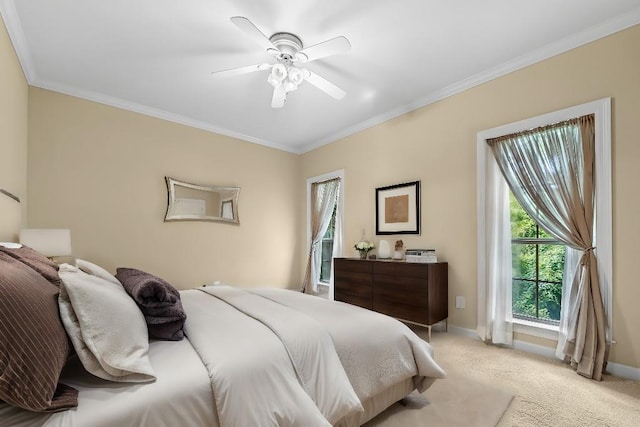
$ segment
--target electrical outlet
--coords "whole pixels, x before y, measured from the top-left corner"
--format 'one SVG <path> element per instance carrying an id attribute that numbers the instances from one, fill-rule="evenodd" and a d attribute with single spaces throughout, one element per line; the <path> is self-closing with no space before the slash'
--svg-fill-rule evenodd
<path id="1" fill-rule="evenodd" d="M 465 297 L 463 296 L 456 296 L 455 305 L 457 309 L 464 309 L 465 307 Z"/>

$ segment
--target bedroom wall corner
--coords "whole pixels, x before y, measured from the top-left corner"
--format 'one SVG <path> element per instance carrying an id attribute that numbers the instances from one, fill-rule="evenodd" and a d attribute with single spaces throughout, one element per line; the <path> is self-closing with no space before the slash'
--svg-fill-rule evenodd
<path id="1" fill-rule="evenodd" d="M 28 85 L 19 61 L 6 29 L 5 23 L 0 15 L 0 95 L 0 148 L 0 187 L 21 199 L 20 203 L 0 193 L 0 241 L 16 241 L 20 227 L 26 223 L 27 187 L 27 157 L 28 135 Z"/>

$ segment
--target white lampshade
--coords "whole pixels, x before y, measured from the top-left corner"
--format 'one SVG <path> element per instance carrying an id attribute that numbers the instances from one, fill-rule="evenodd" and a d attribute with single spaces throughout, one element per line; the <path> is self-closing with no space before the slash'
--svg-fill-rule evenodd
<path id="1" fill-rule="evenodd" d="M 267 80 L 274 88 L 278 88 L 282 85 L 283 81 L 287 76 L 287 71 L 286 67 L 282 64 L 278 63 L 272 67 L 271 72 Z"/>
<path id="2" fill-rule="evenodd" d="M 282 80 L 280 80 L 274 77 L 273 74 L 270 74 L 267 79 L 268 83 L 272 85 L 275 88 L 277 88 L 281 86 L 282 84 Z"/>
<path id="3" fill-rule="evenodd" d="M 283 83 L 283 87 L 286 92 L 290 92 L 295 90 L 297 89 L 297 85 L 288 78 L 286 79 L 285 79 Z"/>
<path id="4" fill-rule="evenodd" d="M 303 82 L 304 78 L 304 74 L 301 70 L 293 66 L 288 68 L 288 77 L 289 79 L 296 87 Z"/>
<path id="5" fill-rule="evenodd" d="M 48 257 L 56 257 L 69 256 L 72 254 L 70 234 L 70 229 L 21 229 L 19 237 L 20 243 L 25 245 Z"/>

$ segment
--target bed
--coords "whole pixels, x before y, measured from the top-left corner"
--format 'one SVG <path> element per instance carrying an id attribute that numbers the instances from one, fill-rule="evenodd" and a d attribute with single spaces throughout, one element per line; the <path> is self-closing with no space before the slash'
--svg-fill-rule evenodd
<path id="1" fill-rule="evenodd" d="M 112 328 L 101 332 L 109 336 L 108 351 L 125 345 L 119 341 L 141 334 L 128 316 L 136 309 L 135 299 L 117 288 L 123 286 L 109 273 L 96 266 L 88 271 L 72 266 L 62 266 L 59 272 L 60 303 L 59 308 L 64 330 L 74 348 L 65 359 L 56 391 L 62 384 L 77 391 L 77 405 L 38 412 L 0 402 L 0 426 L 220 426 L 254 425 L 259 426 L 358 426 L 370 420 L 389 406 L 415 390 L 424 391 L 437 379 L 446 375 L 434 360 L 432 348 L 403 324 L 392 318 L 357 307 L 288 290 L 271 288 L 242 289 L 226 286 L 214 286 L 179 291 L 179 301 L 186 315 L 182 328 L 184 339 L 165 340 L 143 337 L 130 352 L 127 359 L 135 359 L 125 374 L 86 357 L 93 357 L 90 344 L 77 342 L 86 331 L 75 330 L 64 322 L 75 315 L 81 324 L 89 311 L 89 322 L 100 312 L 105 319 L 98 320 Z M 0 285 L 5 289 L 13 278 L 6 278 L 8 264 L 21 271 L 24 266 L 0 247 L 0 263 L 4 263 L 0 277 Z M 106 290 L 117 292 L 116 304 L 110 309 Z M 70 317 L 62 301 L 66 299 L 76 303 Z M 29 264 L 28 280 L 43 274 Z M 117 376 L 108 380 L 89 371 L 105 368 L 102 377 Z M 93 299 L 83 308 L 78 306 L 79 298 Z M 127 308 L 125 314 L 114 313 L 123 307 Z M 82 296 L 74 296 L 76 284 Z M 129 332 L 113 334 L 117 328 Z M 154 325 L 146 323 L 145 333 Z"/>

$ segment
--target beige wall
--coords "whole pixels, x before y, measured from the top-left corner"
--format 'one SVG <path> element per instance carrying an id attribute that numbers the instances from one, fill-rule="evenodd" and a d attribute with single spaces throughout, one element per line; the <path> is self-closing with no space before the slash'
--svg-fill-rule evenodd
<path id="1" fill-rule="evenodd" d="M 15 241 L 21 223 L 26 219 L 27 173 L 27 133 L 28 111 L 28 86 L 20 65 L 6 30 L 4 22 L 0 16 L 0 188 L 5 190 L 19 197 L 22 203 L 18 203 L 0 193 L 0 241 Z"/>
<path id="2" fill-rule="evenodd" d="M 368 238 L 375 240 L 374 193 L 376 187 L 420 179 L 422 186 L 422 234 L 418 237 L 403 237 L 408 247 L 435 247 L 442 259 L 449 262 L 450 324 L 475 330 L 477 312 L 476 259 L 476 133 L 482 130 L 605 97 L 613 98 L 613 148 L 614 338 L 617 342 L 611 350 L 611 361 L 640 368 L 640 337 L 636 329 L 640 322 L 640 287 L 636 270 L 640 229 L 640 200 L 637 189 L 640 174 L 640 25 L 630 29 L 510 74 L 313 151 L 302 156 L 303 179 L 299 181 L 299 191 L 303 191 L 304 179 L 338 169 L 345 169 L 346 216 L 345 221 L 347 255 L 356 255 L 350 245 L 359 239 L 362 227 L 366 228 Z M 467 309 L 454 309 L 455 295 L 465 295 Z M 301 205 L 299 215 L 305 214 Z"/>
<path id="3" fill-rule="evenodd" d="M 236 285 L 295 287 L 300 286 L 299 255 L 301 251 L 296 233 L 301 226 L 295 212 L 302 199 L 297 184 L 301 179 L 296 155 L 84 100 L 32 87 L 29 91 L 29 163 L 28 188 L 30 199 L 28 222 L 30 227 L 67 227 L 71 229 L 74 255 L 97 263 L 112 271 L 119 266 L 139 268 L 161 276 L 180 288 L 189 288 L 217 280 Z M 189 182 L 203 184 L 240 187 L 239 209 L 240 225 L 206 222 L 163 222 L 167 200 L 165 175 Z"/>

